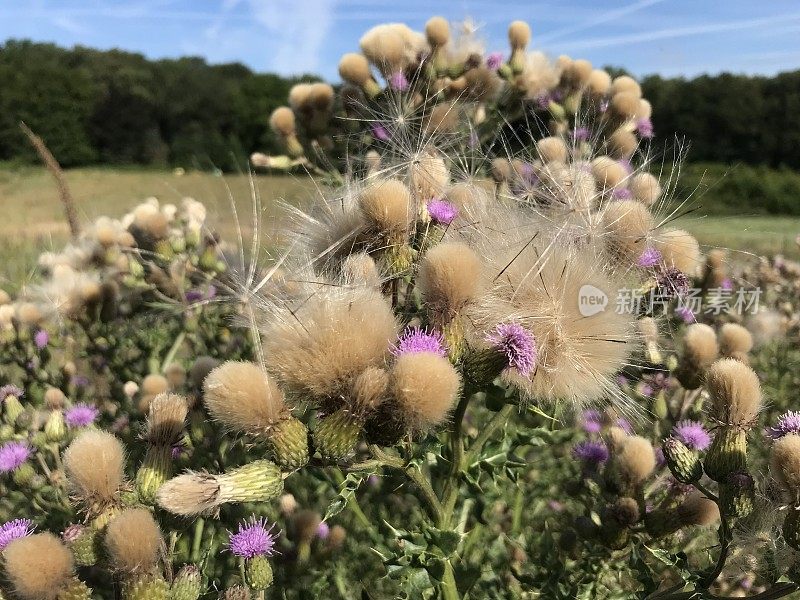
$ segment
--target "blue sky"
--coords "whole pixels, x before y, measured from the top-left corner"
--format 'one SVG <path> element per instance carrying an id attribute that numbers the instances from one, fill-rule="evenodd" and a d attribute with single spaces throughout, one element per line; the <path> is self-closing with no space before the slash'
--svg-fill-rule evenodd
<path id="1" fill-rule="evenodd" d="M 440 14 L 455 22 L 470 17 L 478 24 L 490 50 L 506 50 L 506 25 L 513 19 L 527 19 L 533 30 L 532 47 L 556 55 L 564 53 L 589 59 L 597 65 L 620 65 L 639 75 L 657 72 L 669 76 L 727 71 L 766 74 L 800 68 L 800 2 L 793 0 L 643 0 L 636 1 L 572 0 L 567 2 L 526 0 L 198 0 L 27 0 L 0 0 L 0 39 L 27 38 L 70 46 L 78 44 L 105 49 L 115 47 L 140 52 L 155 58 L 200 55 L 212 62 L 241 61 L 256 70 L 284 73 L 314 72 L 337 81 L 336 66 L 340 54 L 358 49 L 358 39 L 364 31 L 381 22 L 403 21 L 420 30 L 429 16 Z"/>

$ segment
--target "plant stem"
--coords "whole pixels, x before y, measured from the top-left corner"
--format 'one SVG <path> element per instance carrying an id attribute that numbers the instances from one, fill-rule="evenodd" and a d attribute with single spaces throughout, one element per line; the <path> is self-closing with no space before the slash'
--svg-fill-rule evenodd
<path id="1" fill-rule="evenodd" d="M 460 474 L 464 466 L 463 420 L 471 395 L 465 391 L 462 395 L 454 414 L 453 427 L 450 436 L 451 464 L 449 475 L 445 483 L 442 502 L 443 506 L 442 521 L 438 524 L 440 528 L 448 527 L 450 523 L 458 496 Z"/>
<path id="2" fill-rule="evenodd" d="M 416 465 L 408 464 L 401 458 L 388 453 L 378 446 L 371 444 L 370 449 L 374 457 L 384 466 L 402 471 L 419 489 L 426 503 L 429 514 L 435 524 L 441 522 L 442 509 L 442 505 L 434 491 L 429 480 Z"/>
<path id="3" fill-rule="evenodd" d="M 459 600 L 460 598 L 456 582 L 453 568 L 450 562 L 446 560 L 445 565 L 445 569 L 443 579 L 439 587 L 441 594 L 442 600 Z"/>
<path id="4" fill-rule="evenodd" d="M 466 453 L 464 462 L 466 467 L 470 466 L 480 452 L 483 446 L 501 426 L 505 424 L 508 419 L 515 408 L 515 404 L 506 404 L 492 417 L 478 436 Z"/>
<path id="5" fill-rule="evenodd" d="M 199 518 L 195 524 L 193 542 L 191 554 L 191 562 L 195 563 L 199 560 L 204 528 L 204 518 Z"/>
<path id="6" fill-rule="evenodd" d="M 170 349 L 164 359 L 161 366 L 161 372 L 165 372 L 170 365 L 173 361 L 183 342 L 185 338 L 185 331 L 181 331 L 176 338 Z"/>

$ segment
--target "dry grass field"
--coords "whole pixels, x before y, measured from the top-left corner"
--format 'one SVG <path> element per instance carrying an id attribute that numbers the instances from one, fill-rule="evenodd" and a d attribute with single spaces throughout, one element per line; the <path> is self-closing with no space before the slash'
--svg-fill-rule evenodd
<path id="1" fill-rule="evenodd" d="M 162 202 L 179 202 L 185 195 L 200 200 L 209 208 L 210 220 L 223 234 L 231 235 L 234 225 L 232 199 L 247 230 L 252 208 L 250 178 L 246 175 L 218 176 L 202 172 L 192 172 L 180 176 L 170 171 L 135 169 L 85 168 L 67 171 L 66 176 L 83 220 L 87 222 L 100 215 L 121 216 L 136 203 L 150 196 L 158 197 Z M 44 169 L 29 167 L 13 168 L 0 168 L 0 205 L 4 208 L 0 222 L 0 273 L 2 284 L 15 286 L 34 274 L 36 257 L 41 251 L 60 247 L 66 241 L 68 231 L 52 178 Z M 795 238 L 800 231 L 800 218 L 777 216 L 722 216 L 706 215 L 700 210 L 673 223 L 696 235 L 704 247 L 727 247 L 736 256 L 780 253 L 797 258 L 800 254 Z M 299 202 L 313 191 L 313 182 L 299 176 L 256 176 L 251 182 L 262 199 L 264 225 L 274 224 L 277 201 Z"/>

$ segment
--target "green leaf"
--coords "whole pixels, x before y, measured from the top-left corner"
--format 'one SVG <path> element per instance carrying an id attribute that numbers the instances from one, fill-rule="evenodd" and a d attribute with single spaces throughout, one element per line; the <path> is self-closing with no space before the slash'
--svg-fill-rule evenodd
<path id="1" fill-rule="evenodd" d="M 338 494 L 329 505 L 327 509 L 323 520 L 326 521 L 342 512 L 361 484 L 371 473 L 349 473 L 342 483 Z"/>

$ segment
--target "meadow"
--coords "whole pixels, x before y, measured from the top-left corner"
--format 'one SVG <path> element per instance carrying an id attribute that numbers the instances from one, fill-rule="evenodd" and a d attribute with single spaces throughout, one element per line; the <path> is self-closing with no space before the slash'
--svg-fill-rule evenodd
<path id="1" fill-rule="evenodd" d="M 89 167 L 66 170 L 66 176 L 83 222 L 88 223 L 100 215 L 121 216 L 132 206 L 150 196 L 158 197 L 162 202 L 178 202 L 186 196 L 202 201 L 209 210 L 210 222 L 228 238 L 235 228 L 234 203 L 244 230 L 248 231 L 252 206 L 251 178 L 245 174 L 218 174 L 196 171 L 179 174 L 173 171 L 131 167 L 119 168 Z M 0 203 L 7 208 L 6 216 L 0 223 L 0 258 L 3 264 L 2 281 L 13 288 L 34 274 L 37 256 L 43 251 L 61 247 L 68 237 L 68 229 L 52 177 L 44 169 L 35 167 L 0 166 Z M 723 247 L 732 250 L 732 258 L 779 254 L 792 258 L 800 258 L 800 248 L 794 240 L 800 232 L 800 217 L 784 215 L 744 214 L 734 214 L 718 201 L 706 203 L 702 195 L 696 200 L 692 200 L 681 212 L 693 209 L 690 214 L 677 218 L 671 225 L 685 229 L 697 237 L 703 248 Z M 276 205 L 281 202 L 297 203 L 308 199 L 314 192 L 314 182 L 301 175 L 254 175 L 252 183 L 261 200 L 264 223 L 268 224 L 278 216 Z M 713 186 L 706 177 L 706 188 Z"/>

